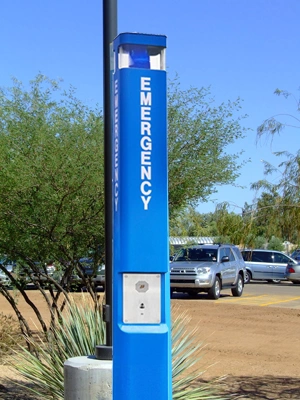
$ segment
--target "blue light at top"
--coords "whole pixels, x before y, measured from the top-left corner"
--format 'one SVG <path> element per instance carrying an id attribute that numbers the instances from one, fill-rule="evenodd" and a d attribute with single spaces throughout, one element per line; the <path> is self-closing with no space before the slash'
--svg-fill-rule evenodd
<path id="1" fill-rule="evenodd" d="M 130 60 L 129 63 L 129 67 L 132 68 L 137 68 L 150 69 L 150 58 L 148 52 L 148 50 L 146 46 L 138 45 L 128 45 L 129 55 Z"/>

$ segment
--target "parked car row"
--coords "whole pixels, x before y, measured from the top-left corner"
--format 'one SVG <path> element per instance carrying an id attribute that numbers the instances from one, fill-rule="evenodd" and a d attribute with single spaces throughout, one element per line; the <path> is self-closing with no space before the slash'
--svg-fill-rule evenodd
<path id="1" fill-rule="evenodd" d="M 233 296 L 241 296 L 243 292 L 243 286 L 253 280 L 264 280 L 269 282 L 278 283 L 283 280 L 288 280 L 295 284 L 300 283 L 300 249 L 296 250 L 289 256 L 279 251 L 259 249 L 247 249 L 240 251 L 236 246 L 225 244 L 202 244 L 188 246 L 180 250 L 172 259 L 170 266 L 170 275 L 171 297 L 173 292 L 185 292 L 194 297 L 200 292 L 206 292 L 210 298 L 216 299 L 220 297 L 221 289 L 230 288 Z M 105 288 L 105 264 L 95 265 L 93 258 L 87 257 L 79 259 L 79 265 L 82 271 L 82 276 L 90 280 L 95 287 L 100 286 Z M 45 268 L 41 268 L 41 275 L 36 271 L 31 276 L 31 282 L 37 279 L 46 280 L 45 273 L 53 278 L 56 271 L 54 263 L 48 263 Z M 85 286 L 80 274 L 73 274 L 71 278 L 71 287 L 80 290 Z M 5 259 L 0 262 L 9 272 L 14 273 L 16 266 L 15 262 Z M 8 276 L 0 270 L 0 283 L 10 286 L 10 282 Z"/>
<path id="2" fill-rule="evenodd" d="M 232 296 L 241 296 L 243 292 L 243 285 L 251 280 L 264 280 L 269 282 L 278 283 L 283 280 L 288 280 L 294 283 L 300 283 L 300 264 L 296 257 L 300 257 L 300 250 L 292 254 L 295 258 L 289 256 L 279 251 L 259 249 L 247 249 L 240 251 L 236 246 L 230 245 L 193 245 L 183 248 L 174 256 L 170 260 L 170 275 L 171 297 L 174 291 L 187 293 L 191 296 L 195 296 L 200 292 L 206 292 L 210 298 L 217 299 L 220 295 L 222 288 L 231 288 Z"/>
<path id="3" fill-rule="evenodd" d="M 91 279 L 95 287 L 100 286 L 105 287 L 105 264 L 95 265 L 93 258 L 89 257 L 79 259 L 80 267 L 85 278 Z M 76 274 L 71 276 L 71 286 L 79 290 L 83 289 L 84 283 L 80 276 Z"/>
<path id="4" fill-rule="evenodd" d="M 47 284 L 48 277 L 60 281 L 62 277 L 62 268 L 57 269 L 54 263 L 50 262 L 43 265 L 41 262 L 35 262 L 33 267 L 27 266 L 22 266 L 5 258 L 3 258 L 0 263 L 3 267 L 15 277 L 22 278 L 28 288 L 35 288 L 38 281 L 42 286 Z M 75 273 L 70 278 L 70 288 L 81 290 L 85 285 L 85 279 L 89 279 L 95 287 L 100 286 L 105 287 L 105 267 L 103 264 L 97 265 L 91 257 L 78 259 L 78 264 L 82 273 L 83 279 Z M 11 284 L 9 277 L 4 272 L 0 270 L 0 283 L 10 286 Z"/>

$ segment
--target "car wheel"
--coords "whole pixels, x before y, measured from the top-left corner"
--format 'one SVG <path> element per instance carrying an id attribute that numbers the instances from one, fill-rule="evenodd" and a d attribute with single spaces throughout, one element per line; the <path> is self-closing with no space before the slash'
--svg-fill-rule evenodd
<path id="1" fill-rule="evenodd" d="M 173 297 L 174 289 L 171 288 L 170 291 L 170 297 L 172 300 Z"/>
<path id="2" fill-rule="evenodd" d="M 300 282 L 300 281 L 290 281 L 294 284 L 299 284 Z"/>
<path id="3" fill-rule="evenodd" d="M 243 276 L 240 274 L 239 274 L 236 285 L 235 287 L 231 289 L 232 295 L 236 297 L 240 297 L 242 295 L 243 291 L 244 283 Z"/>
<path id="4" fill-rule="evenodd" d="M 272 283 L 277 284 L 281 283 L 281 280 L 279 279 L 275 279 L 271 280 L 268 280 L 268 283 Z"/>
<path id="5" fill-rule="evenodd" d="M 251 272 L 247 270 L 246 271 L 244 281 L 245 284 L 248 284 L 252 278 Z"/>
<path id="6" fill-rule="evenodd" d="M 221 283 L 219 277 L 216 276 L 213 286 L 208 290 L 208 297 L 211 299 L 218 299 L 220 297 Z"/>

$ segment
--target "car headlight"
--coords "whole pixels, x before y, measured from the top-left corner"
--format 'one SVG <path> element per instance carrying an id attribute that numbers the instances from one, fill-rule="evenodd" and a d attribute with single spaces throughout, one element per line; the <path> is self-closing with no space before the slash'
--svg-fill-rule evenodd
<path id="1" fill-rule="evenodd" d="M 202 268 L 198 268 L 197 271 L 198 274 L 206 274 L 210 273 L 211 269 L 208 267 L 200 267 Z"/>

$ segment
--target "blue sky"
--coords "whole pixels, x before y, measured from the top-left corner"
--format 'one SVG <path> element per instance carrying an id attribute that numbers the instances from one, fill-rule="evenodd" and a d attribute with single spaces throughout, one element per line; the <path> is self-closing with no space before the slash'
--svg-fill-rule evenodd
<path id="1" fill-rule="evenodd" d="M 249 130 L 246 138 L 235 143 L 228 151 L 234 153 L 245 150 L 243 158 L 252 160 L 242 168 L 240 177 L 236 183 L 245 188 L 220 187 L 208 202 L 199 205 L 198 212 L 214 211 L 216 204 L 226 201 L 232 205 L 231 210 L 240 213 L 245 201 L 250 204 L 254 201 L 255 193 L 249 189 L 251 183 L 263 178 L 262 158 L 276 165 L 281 161 L 273 155 L 273 151 L 286 150 L 292 153 L 299 149 L 299 129 L 288 128 L 271 143 L 264 140 L 256 145 L 256 128 L 267 117 L 281 113 L 296 113 L 296 102 L 273 95 L 275 88 L 285 89 L 299 97 L 300 75 L 299 29 L 300 1 L 296 0 L 153 0 L 149 1 L 118 0 L 118 32 L 132 31 L 168 35 L 167 63 L 170 78 L 177 73 L 184 88 L 210 86 L 217 103 L 238 98 L 243 98 L 243 112 L 249 116 L 243 123 Z M 102 0 L 91 0 L 84 2 L 77 0 L 3 0 L 1 5 L 0 24 L 1 49 L 0 86 L 10 86 L 13 75 L 26 84 L 40 72 L 52 78 L 63 78 L 66 85 L 72 84 L 77 90 L 78 97 L 88 104 L 102 103 Z"/>

